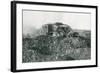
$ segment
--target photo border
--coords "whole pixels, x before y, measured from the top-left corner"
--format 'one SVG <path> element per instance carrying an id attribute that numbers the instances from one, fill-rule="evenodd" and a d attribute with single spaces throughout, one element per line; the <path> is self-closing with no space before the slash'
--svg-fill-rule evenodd
<path id="1" fill-rule="evenodd" d="M 51 3 L 39 2 L 35 2 L 21 1 L 11 1 L 11 70 L 12 72 L 16 72 L 31 71 L 36 71 L 49 70 L 53 70 L 57 69 L 55 70 L 60 69 L 67 69 L 80 68 L 84 68 L 97 67 L 98 65 L 98 28 L 97 30 L 98 26 L 98 7 L 97 6 L 83 5 L 79 5 L 69 4 L 65 4 Z M 96 28 L 95 32 L 96 30 L 96 36 L 95 34 L 96 38 L 96 61 L 95 59 L 96 64 L 94 65 L 89 65 L 81 66 L 67 67 L 58 67 L 54 68 L 56 67 L 52 68 L 47 68 L 33 69 L 29 69 L 17 70 L 16 67 L 16 58 L 17 60 L 16 53 L 16 37 L 17 39 L 16 31 L 17 27 L 16 29 L 16 16 L 17 18 L 16 13 L 16 8 L 17 4 L 28 4 L 43 5 L 58 6 L 63 6 L 64 7 L 65 6 L 70 7 L 74 7 L 89 8 L 95 8 L 96 10 L 96 24 L 95 22 L 96 26 L 95 24 Z"/>

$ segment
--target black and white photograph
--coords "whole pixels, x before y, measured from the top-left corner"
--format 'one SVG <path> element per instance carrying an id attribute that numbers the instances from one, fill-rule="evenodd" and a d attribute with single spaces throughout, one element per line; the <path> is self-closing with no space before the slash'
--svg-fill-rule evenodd
<path id="1" fill-rule="evenodd" d="M 30 71 L 47 70 L 61 69 L 78 68 L 93 67 L 97 67 L 97 6 L 81 5 L 66 4 L 50 3 L 34 2 L 12 1 L 11 6 L 12 7 L 11 10 L 11 71 L 14 72 Z"/>
<path id="2" fill-rule="evenodd" d="M 22 48 L 23 46 L 22 53 L 22 61 L 23 63 L 32 62 L 38 62 L 55 61 L 59 61 L 82 60 L 86 60 L 91 59 L 91 17 L 90 13 L 68 12 L 52 11 L 48 11 L 42 10 L 44 11 L 27 10 L 23 10 L 23 41 L 22 41 L 23 43 Z"/>

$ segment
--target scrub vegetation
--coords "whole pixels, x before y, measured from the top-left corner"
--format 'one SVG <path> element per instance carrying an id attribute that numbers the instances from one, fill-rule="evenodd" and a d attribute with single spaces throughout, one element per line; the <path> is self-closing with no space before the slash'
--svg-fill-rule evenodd
<path id="1" fill-rule="evenodd" d="M 22 47 L 23 45 L 22 51 L 23 49 L 22 54 L 22 61 L 23 63 L 34 62 L 38 62 L 55 61 L 63 61 L 80 60 L 86 60 L 91 59 L 91 33 L 90 31 L 82 30 L 76 30 L 72 29 L 69 25 L 58 22 L 57 22 L 53 24 L 47 24 L 43 25 L 40 29 L 36 30 L 35 35 L 34 33 L 25 35 L 23 35 L 23 42 Z"/>

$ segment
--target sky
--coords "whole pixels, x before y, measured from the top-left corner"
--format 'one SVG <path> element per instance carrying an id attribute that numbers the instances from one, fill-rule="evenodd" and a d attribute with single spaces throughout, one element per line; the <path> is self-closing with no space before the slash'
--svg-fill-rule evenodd
<path id="1" fill-rule="evenodd" d="M 37 29 L 41 28 L 42 25 L 50 23 L 61 22 L 70 26 L 71 26 L 72 29 L 86 30 L 90 30 L 91 28 L 91 14 L 87 13 L 88 14 L 84 13 L 80 13 L 68 12 L 57 12 L 43 11 L 32 11 L 26 10 L 28 11 L 24 10 L 23 13 L 23 29 L 24 33 L 30 32 L 32 28 L 35 29 L 36 28 Z"/>

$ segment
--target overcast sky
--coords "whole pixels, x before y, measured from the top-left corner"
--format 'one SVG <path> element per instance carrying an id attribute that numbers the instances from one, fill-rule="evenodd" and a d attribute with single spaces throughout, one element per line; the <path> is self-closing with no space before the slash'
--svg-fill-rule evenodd
<path id="1" fill-rule="evenodd" d="M 33 28 L 31 27 L 38 28 L 39 28 L 43 25 L 49 23 L 61 22 L 65 24 L 69 24 L 68 25 L 72 27 L 70 28 L 77 29 L 86 30 L 90 30 L 91 26 L 90 21 L 91 23 L 90 19 L 91 20 L 90 14 L 79 13 L 75 13 L 63 12 L 51 12 L 37 11 L 23 11 L 23 31 L 26 32 L 24 33 L 29 32 L 30 27 Z"/>

